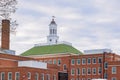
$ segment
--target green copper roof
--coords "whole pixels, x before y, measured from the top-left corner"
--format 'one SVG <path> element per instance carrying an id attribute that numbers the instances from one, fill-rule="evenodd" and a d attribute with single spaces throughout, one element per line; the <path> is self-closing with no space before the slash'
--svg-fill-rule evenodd
<path id="1" fill-rule="evenodd" d="M 63 44 L 57 44 L 59 45 L 54 45 L 42 46 L 34 47 L 21 54 L 23 56 L 37 55 L 51 54 L 56 54 L 59 53 L 57 54 L 62 53 L 69 53 L 78 54 L 82 54 L 80 51 L 71 46 Z"/>

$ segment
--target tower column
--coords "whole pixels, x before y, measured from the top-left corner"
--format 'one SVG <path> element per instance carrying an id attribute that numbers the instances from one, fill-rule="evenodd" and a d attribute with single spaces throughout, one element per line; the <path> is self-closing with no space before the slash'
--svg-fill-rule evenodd
<path id="1" fill-rule="evenodd" d="M 10 21 L 6 19 L 2 20 L 2 32 L 1 41 L 2 39 L 1 44 L 1 48 L 4 49 L 8 49 L 9 50 L 10 43 L 9 45 L 10 41 Z"/>

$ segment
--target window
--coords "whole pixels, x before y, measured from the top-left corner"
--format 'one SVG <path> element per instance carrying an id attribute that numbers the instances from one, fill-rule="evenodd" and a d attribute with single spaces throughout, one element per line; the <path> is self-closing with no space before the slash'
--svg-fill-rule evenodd
<path id="1" fill-rule="evenodd" d="M 88 64 L 92 63 L 91 62 L 91 58 L 88 58 L 87 61 Z"/>
<path id="2" fill-rule="evenodd" d="M 3 72 L 1 72 L 1 80 L 5 80 L 5 73 Z"/>
<path id="3" fill-rule="evenodd" d="M 116 68 L 117 67 L 112 67 L 112 74 L 116 74 L 116 70 L 117 72 Z"/>
<path id="4" fill-rule="evenodd" d="M 53 75 L 53 80 L 57 80 L 56 77 L 56 75 Z"/>
<path id="5" fill-rule="evenodd" d="M 77 68 L 76 70 L 76 74 L 79 75 L 80 75 L 80 68 Z"/>
<path id="6" fill-rule="evenodd" d="M 91 80 L 89 77 L 87 80 Z"/>
<path id="7" fill-rule="evenodd" d="M 44 80 L 44 73 L 42 73 L 41 76 L 41 80 Z"/>
<path id="8" fill-rule="evenodd" d="M 17 72 L 15 74 L 15 80 L 20 80 L 20 74 L 21 73 Z"/>
<path id="9" fill-rule="evenodd" d="M 87 74 L 90 75 L 91 73 L 91 68 L 88 68 L 87 70 Z"/>
<path id="10" fill-rule="evenodd" d="M 82 68 L 82 75 L 85 75 L 86 73 L 86 69 L 84 68 Z"/>
<path id="11" fill-rule="evenodd" d="M 84 58 L 82 58 L 82 64 L 85 64 L 86 63 L 86 59 Z"/>
<path id="12" fill-rule="evenodd" d="M 71 80 L 75 80 L 73 77 Z"/>
<path id="13" fill-rule="evenodd" d="M 98 74 L 101 74 L 102 72 L 102 68 L 100 67 L 98 67 Z"/>
<path id="14" fill-rule="evenodd" d="M 65 63 L 63 66 L 63 70 L 67 70 L 67 67 Z"/>
<path id="15" fill-rule="evenodd" d="M 92 72 L 95 76 L 96 72 L 96 68 L 92 68 Z"/>
<path id="16" fill-rule="evenodd" d="M 51 64 L 52 64 L 52 60 L 49 60 L 48 63 Z"/>
<path id="17" fill-rule="evenodd" d="M 93 64 L 96 64 L 96 58 L 93 58 L 92 61 Z"/>
<path id="18" fill-rule="evenodd" d="M 39 74 L 37 73 L 35 73 L 35 80 L 38 80 L 39 76 Z"/>
<path id="19" fill-rule="evenodd" d="M 110 80 L 117 80 L 116 77 L 112 77 L 112 79 Z"/>
<path id="20" fill-rule="evenodd" d="M 106 61 L 104 64 L 104 68 L 107 69 L 108 67 L 108 63 Z"/>
<path id="21" fill-rule="evenodd" d="M 75 64 L 75 60 L 73 58 L 71 61 L 72 66 L 73 65 Z"/>
<path id="22" fill-rule="evenodd" d="M 61 65 L 61 61 L 62 60 L 58 59 L 58 65 Z"/>
<path id="23" fill-rule="evenodd" d="M 47 74 L 46 76 L 46 80 L 50 80 L 50 74 Z"/>
<path id="24" fill-rule="evenodd" d="M 104 73 L 104 78 L 107 79 L 108 77 L 107 73 Z"/>
<path id="25" fill-rule="evenodd" d="M 77 65 L 80 65 L 80 59 L 77 59 Z"/>
<path id="26" fill-rule="evenodd" d="M 52 29 L 50 29 L 50 34 L 52 34 Z"/>
<path id="27" fill-rule="evenodd" d="M 30 80 L 31 78 L 31 74 L 32 73 L 28 72 L 28 79 Z"/>
<path id="28" fill-rule="evenodd" d="M 82 78 L 82 80 L 87 80 L 84 78 Z"/>
<path id="29" fill-rule="evenodd" d="M 98 63 L 102 63 L 102 58 L 100 56 L 98 59 Z"/>
<path id="30" fill-rule="evenodd" d="M 76 80 L 80 80 L 80 78 L 76 78 Z"/>
<path id="31" fill-rule="evenodd" d="M 12 80 L 12 72 L 8 72 L 8 80 Z"/>
<path id="32" fill-rule="evenodd" d="M 56 64 L 56 60 L 54 58 L 53 63 L 54 64 Z"/>
<path id="33" fill-rule="evenodd" d="M 71 75 L 74 75 L 75 73 L 75 69 L 73 67 L 71 70 Z"/>

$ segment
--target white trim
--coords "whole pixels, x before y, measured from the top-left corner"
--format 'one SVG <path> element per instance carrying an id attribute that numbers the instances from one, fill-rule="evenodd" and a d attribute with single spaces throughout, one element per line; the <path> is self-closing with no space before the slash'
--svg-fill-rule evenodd
<path id="1" fill-rule="evenodd" d="M 90 65 L 91 63 L 91 58 L 87 58 L 87 64 Z M 90 63 L 88 63 L 88 59 L 90 59 Z"/>
<path id="2" fill-rule="evenodd" d="M 16 80 L 17 75 L 16 74 L 19 73 L 19 80 L 20 80 L 20 72 L 15 72 L 15 79 Z"/>
<path id="3" fill-rule="evenodd" d="M 12 80 L 12 72 L 8 72 L 8 80 Z M 10 74 L 9 76 L 10 73 L 11 75 L 11 79 L 9 79 Z"/>
<path id="4" fill-rule="evenodd" d="M 80 65 L 81 63 L 81 59 L 77 59 L 77 65 Z M 80 64 L 78 64 L 78 60 L 80 60 Z"/>
<path id="5" fill-rule="evenodd" d="M 3 76 L 2 78 L 2 74 L 4 74 L 4 80 L 5 80 L 5 76 L 6 78 L 5 73 L 6 72 L 1 72 L 1 80 L 2 80 Z"/>
<path id="6" fill-rule="evenodd" d="M 1 60 L 5 60 L 14 61 L 20 61 L 18 60 L 10 59 L 4 58 L 0 58 Z"/>
<path id="7" fill-rule="evenodd" d="M 28 72 L 27 77 L 29 78 L 27 79 L 31 79 L 31 72 Z M 29 73 L 30 75 L 29 77 L 28 75 Z"/>
<path id="8" fill-rule="evenodd" d="M 87 75 L 89 75 L 93 74 L 91 72 L 92 72 L 90 67 L 88 67 L 87 70 Z M 90 73 L 91 74 L 88 74 L 88 69 L 90 69 Z"/>

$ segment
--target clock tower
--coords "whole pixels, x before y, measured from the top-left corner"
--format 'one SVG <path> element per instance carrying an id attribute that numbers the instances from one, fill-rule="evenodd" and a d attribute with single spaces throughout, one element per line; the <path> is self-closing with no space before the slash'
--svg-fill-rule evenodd
<path id="1" fill-rule="evenodd" d="M 49 35 L 47 37 L 47 43 L 50 45 L 59 43 L 58 42 L 59 36 L 57 36 L 57 25 L 54 19 L 55 17 L 53 15 L 51 23 L 49 25 Z"/>

